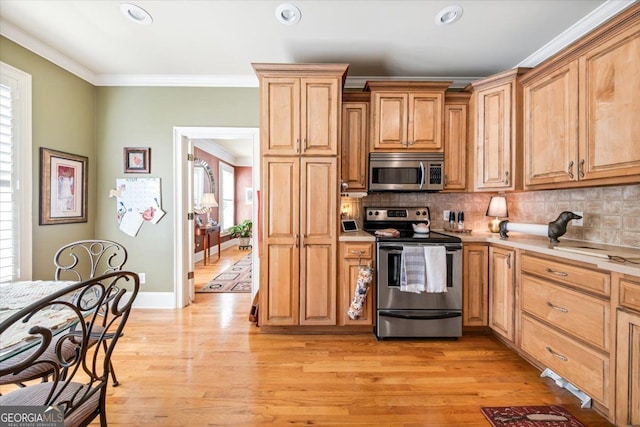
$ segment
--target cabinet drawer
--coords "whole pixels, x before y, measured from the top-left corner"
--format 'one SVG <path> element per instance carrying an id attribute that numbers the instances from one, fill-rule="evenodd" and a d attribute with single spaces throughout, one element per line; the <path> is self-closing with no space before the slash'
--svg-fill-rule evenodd
<path id="1" fill-rule="evenodd" d="M 587 290 L 605 296 L 610 296 L 610 274 L 588 269 L 581 267 L 553 261 L 546 258 L 540 258 L 527 254 L 523 254 L 522 259 L 522 270 L 534 274 L 572 286 Z"/>
<path id="2" fill-rule="evenodd" d="M 610 308 L 608 302 L 568 289 L 555 285 L 527 275 L 521 275 L 521 304 L 522 310 L 532 314 L 549 323 L 605 351 L 609 351 L 609 334 Z"/>
<path id="3" fill-rule="evenodd" d="M 549 368 L 605 406 L 609 407 L 608 385 L 609 359 L 595 351 L 534 320 L 526 315 L 522 316 L 522 336 L 521 349 L 540 362 L 544 366 Z"/>
<path id="4" fill-rule="evenodd" d="M 624 279 L 620 279 L 619 290 L 620 305 L 640 312 L 640 281 L 634 281 L 622 278 Z"/>
<path id="5" fill-rule="evenodd" d="M 350 243 L 343 246 L 343 258 L 348 259 L 359 259 L 357 258 L 366 259 L 372 259 L 372 249 L 373 245 L 369 243 L 363 244 L 358 244 Z"/>

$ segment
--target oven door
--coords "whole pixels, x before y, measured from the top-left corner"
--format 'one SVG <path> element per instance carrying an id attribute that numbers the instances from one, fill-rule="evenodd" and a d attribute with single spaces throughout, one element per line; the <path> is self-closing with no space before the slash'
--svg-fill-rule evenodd
<path id="1" fill-rule="evenodd" d="M 460 311 L 462 307 L 462 250 L 460 245 L 446 245 L 447 273 L 447 293 L 420 293 L 404 292 L 400 290 L 400 281 L 401 259 L 403 247 L 396 243 L 378 242 L 377 309 L 390 311 L 403 310 L 412 310 Z M 424 245 L 415 244 L 419 247 Z"/>

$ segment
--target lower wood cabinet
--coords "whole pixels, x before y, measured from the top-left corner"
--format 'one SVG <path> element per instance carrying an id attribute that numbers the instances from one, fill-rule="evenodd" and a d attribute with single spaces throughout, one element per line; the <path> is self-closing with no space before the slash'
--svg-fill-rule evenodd
<path id="1" fill-rule="evenodd" d="M 463 245 L 463 326 L 488 326 L 488 321 L 489 315 L 488 308 L 489 254 L 489 246 L 485 243 L 470 243 Z"/>
<path id="2" fill-rule="evenodd" d="M 616 387 L 617 392 L 616 399 L 616 425 L 623 426 L 640 426 L 640 313 L 636 313 L 618 310 L 617 333 Z"/>
<path id="3" fill-rule="evenodd" d="M 350 319 L 347 313 L 354 295 L 357 285 L 359 272 L 361 265 L 369 264 L 375 269 L 373 262 L 374 244 L 367 242 L 341 242 L 339 251 L 341 259 L 340 269 L 338 299 L 338 324 L 343 326 L 348 325 L 374 325 L 375 320 L 374 311 L 375 285 L 375 275 L 372 279 L 360 318 L 355 320 Z"/>
<path id="4" fill-rule="evenodd" d="M 489 325 L 492 330 L 513 343 L 515 339 L 515 281 L 516 261 L 515 250 L 501 247 L 492 246 L 489 250 Z"/>

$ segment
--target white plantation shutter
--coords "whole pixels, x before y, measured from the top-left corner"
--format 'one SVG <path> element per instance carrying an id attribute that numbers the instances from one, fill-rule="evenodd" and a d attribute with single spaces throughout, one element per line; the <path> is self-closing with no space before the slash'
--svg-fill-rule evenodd
<path id="1" fill-rule="evenodd" d="M 220 164 L 220 183 L 221 193 L 220 197 L 221 215 L 220 214 L 221 222 L 221 229 L 225 230 L 234 225 L 235 186 L 234 175 L 234 168 L 222 162 Z"/>
<path id="2" fill-rule="evenodd" d="M 31 223 L 32 219 L 31 198 L 31 103 L 31 76 L 0 62 L 0 205 L 0 283 L 18 280 L 27 280 L 31 278 Z"/>

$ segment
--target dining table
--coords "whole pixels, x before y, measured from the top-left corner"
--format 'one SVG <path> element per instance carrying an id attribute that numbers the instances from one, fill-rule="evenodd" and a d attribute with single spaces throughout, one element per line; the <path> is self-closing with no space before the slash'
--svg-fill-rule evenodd
<path id="1" fill-rule="evenodd" d="M 40 310 L 27 322 L 16 322 L 9 326 L 8 319 L 22 309 L 57 291 L 78 282 L 75 281 L 60 281 L 31 280 L 0 283 L 0 361 L 4 361 L 33 347 L 42 341 L 40 335 L 29 333 L 30 328 L 35 325 L 43 326 L 50 329 L 55 333 L 59 333 L 67 329 L 77 322 L 77 316 L 67 307 L 62 304 L 54 304 Z M 64 300 L 71 301 L 74 294 L 64 295 Z"/>

